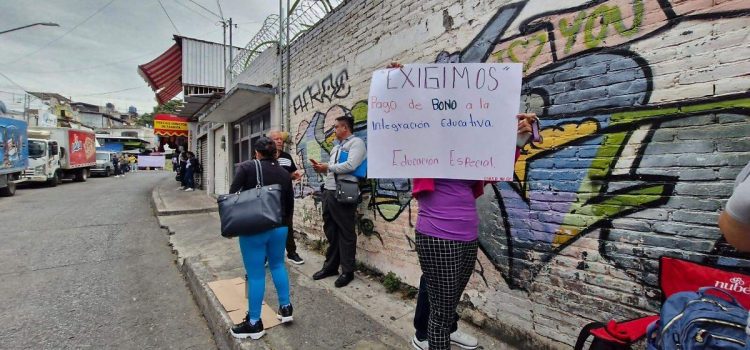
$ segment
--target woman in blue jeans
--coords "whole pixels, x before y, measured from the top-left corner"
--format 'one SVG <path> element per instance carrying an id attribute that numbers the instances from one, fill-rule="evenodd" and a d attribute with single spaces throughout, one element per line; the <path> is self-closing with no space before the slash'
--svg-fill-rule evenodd
<path id="1" fill-rule="evenodd" d="M 231 334 L 236 338 L 242 339 L 247 338 L 258 339 L 265 334 L 264 328 L 260 317 L 265 287 L 265 259 L 267 259 L 279 300 L 278 318 L 282 323 L 291 322 L 293 309 L 290 301 L 288 276 L 284 263 L 284 258 L 288 229 L 286 225 L 263 232 L 239 236 L 239 243 L 244 265 L 248 276 L 248 297 L 249 301 L 248 314 L 245 320 L 231 329 Z M 260 160 L 263 185 L 279 184 L 282 189 L 282 209 L 285 222 L 292 216 L 294 200 L 291 178 L 290 174 L 278 164 L 275 158 L 276 148 L 275 144 L 270 138 L 261 137 L 254 145 L 256 159 Z M 239 165 L 229 192 L 234 193 L 253 188 L 257 186 L 255 163 L 247 160 Z"/>

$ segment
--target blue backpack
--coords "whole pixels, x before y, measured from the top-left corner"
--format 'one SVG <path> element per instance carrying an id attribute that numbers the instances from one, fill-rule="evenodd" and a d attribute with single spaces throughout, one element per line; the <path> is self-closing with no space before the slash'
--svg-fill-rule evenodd
<path id="1" fill-rule="evenodd" d="M 647 338 L 647 350 L 689 350 L 704 349 L 737 350 L 750 349 L 747 343 L 748 337 L 745 330 L 748 322 L 748 310 L 742 307 L 732 295 L 718 288 L 706 287 L 700 289 L 696 292 L 680 292 L 672 295 L 664 303 L 661 310 L 660 320 L 653 323 L 648 327 Z"/>

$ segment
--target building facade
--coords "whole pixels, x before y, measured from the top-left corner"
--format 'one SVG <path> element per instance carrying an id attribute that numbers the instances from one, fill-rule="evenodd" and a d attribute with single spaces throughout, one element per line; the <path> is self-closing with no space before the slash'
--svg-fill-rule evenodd
<path id="1" fill-rule="evenodd" d="M 311 170 L 310 159 L 328 161 L 335 117 L 348 114 L 355 119 L 357 134 L 366 137 L 369 82 L 372 72 L 395 60 L 403 63 L 518 62 L 524 64 L 522 110 L 539 114 L 544 142 L 535 147 L 526 146 L 517 162 L 514 181 L 493 185 L 479 201 L 481 252 L 464 298 L 465 314 L 502 337 L 536 347 L 570 347 L 582 326 L 592 320 L 625 319 L 655 313 L 661 303 L 658 286 L 658 257 L 673 256 L 721 266 L 750 267 L 750 261 L 723 243 L 716 222 L 738 172 L 750 159 L 750 50 L 750 2 L 739 0 L 709 2 L 694 0 L 521 1 L 493 0 L 362 1 L 352 0 L 342 4 L 290 44 L 289 88 L 279 89 L 279 67 L 288 65 L 274 47 L 258 55 L 227 87 L 228 93 L 201 118 L 206 124 L 210 193 L 226 193 L 235 164 L 251 157 L 253 140 L 271 127 L 289 131 L 289 149 L 306 175 L 296 187 L 295 230 L 311 239 L 324 239 L 318 193 L 322 178 Z M 414 225 L 419 204 L 410 197 L 411 184 L 408 179 L 371 180 L 359 210 L 357 259 L 383 272 L 392 272 L 411 285 L 417 285 L 420 275 L 414 244 Z"/>

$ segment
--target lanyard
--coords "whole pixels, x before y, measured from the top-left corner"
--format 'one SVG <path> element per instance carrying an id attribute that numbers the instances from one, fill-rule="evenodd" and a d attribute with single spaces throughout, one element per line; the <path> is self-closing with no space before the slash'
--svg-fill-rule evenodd
<path id="1" fill-rule="evenodd" d="M 337 155 L 333 158 L 335 159 L 335 163 L 333 164 L 338 164 L 339 162 L 339 158 L 340 152 L 345 144 L 346 144 L 351 136 L 350 137 L 346 139 L 341 143 L 337 149 L 336 154 Z"/>

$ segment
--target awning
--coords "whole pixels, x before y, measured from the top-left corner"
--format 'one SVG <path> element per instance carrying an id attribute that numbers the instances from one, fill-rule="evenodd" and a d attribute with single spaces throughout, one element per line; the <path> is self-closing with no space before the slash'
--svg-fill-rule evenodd
<path id="1" fill-rule="evenodd" d="M 215 101 L 224 96 L 223 92 L 214 92 L 216 93 L 188 95 L 184 96 L 184 104 L 176 109 L 176 115 L 187 118 L 190 120 L 197 120 L 197 116 L 209 109 Z"/>
<path id="2" fill-rule="evenodd" d="M 220 100 L 210 108 L 206 114 L 202 116 L 199 120 L 203 122 L 233 122 L 262 107 L 269 104 L 273 99 L 277 89 L 270 87 L 263 87 L 245 84 L 239 84 L 233 88 Z"/>
<path id="3" fill-rule="evenodd" d="M 159 136 L 188 136 L 189 131 L 188 130 L 187 118 L 183 118 L 168 114 L 159 114 L 154 117 L 154 135 Z"/>
<path id="4" fill-rule="evenodd" d="M 182 80 L 178 78 L 178 79 L 174 81 L 162 89 L 156 94 L 156 98 L 157 102 L 161 105 L 170 100 L 181 92 L 182 92 Z"/>
<path id="5" fill-rule="evenodd" d="M 139 73 L 156 94 L 157 101 L 161 104 L 173 98 L 182 91 L 181 75 L 182 73 L 182 54 L 181 47 L 177 44 L 175 44 L 157 58 L 145 64 L 137 66 Z"/>

